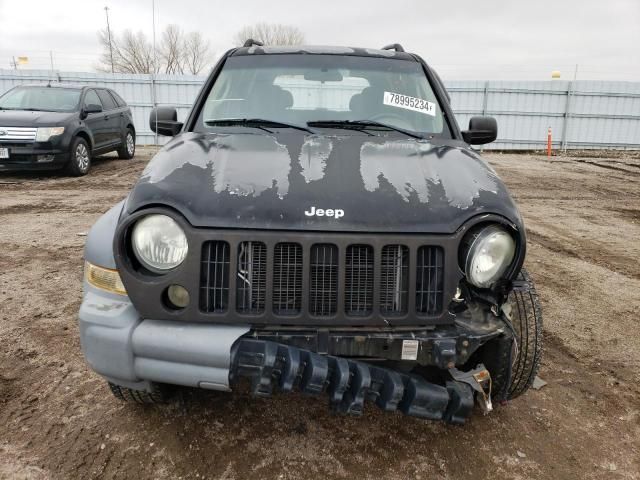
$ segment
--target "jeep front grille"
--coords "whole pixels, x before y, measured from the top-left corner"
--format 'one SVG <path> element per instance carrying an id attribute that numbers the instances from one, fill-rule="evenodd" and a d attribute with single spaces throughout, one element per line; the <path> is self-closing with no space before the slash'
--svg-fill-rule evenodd
<path id="1" fill-rule="evenodd" d="M 360 316 L 365 316 L 371 313 L 373 305 L 374 266 L 373 255 L 373 248 L 368 245 L 349 245 L 346 250 L 345 275 L 345 311 L 347 315 Z"/>
<path id="2" fill-rule="evenodd" d="M 440 311 L 442 307 L 442 298 L 444 278 L 444 252 L 440 247 L 422 247 L 418 248 L 417 265 L 416 306 L 416 311 L 423 314 L 432 315 Z"/>
<path id="3" fill-rule="evenodd" d="M 237 285 L 236 304 L 237 312 L 258 314 L 263 312 L 265 307 L 266 283 L 266 245 L 261 242 L 241 242 L 239 246 L 238 257 L 236 286 Z"/>
<path id="4" fill-rule="evenodd" d="M 382 313 L 388 315 L 396 315 L 405 314 L 408 308 L 409 260 L 409 255 L 408 248 L 403 245 L 387 245 L 382 248 L 381 269 L 380 275 L 381 279 L 380 302 L 380 308 Z"/>
<path id="5" fill-rule="evenodd" d="M 275 245 L 273 272 L 273 310 L 276 315 L 294 315 L 300 313 L 301 309 L 302 289 L 302 271 L 303 267 L 302 248 L 299 244 L 293 243 L 279 243 Z"/>
<path id="6" fill-rule="evenodd" d="M 334 315 L 337 310 L 338 280 L 338 266 L 339 262 L 337 246 L 330 244 L 316 244 L 311 247 L 310 264 L 310 274 L 309 309 L 311 314 L 321 316 L 327 316 Z"/>
<path id="7" fill-rule="evenodd" d="M 297 237 L 290 235 L 279 241 L 273 236 L 238 232 L 224 237 L 230 241 L 204 241 L 202 250 L 199 305 L 201 313 L 226 315 L 252 316 L 262 323 L 293 323 L 310 323 L 325 324 L 368 324 L 376 319 L 392 324 L 402 319 L 405 324 L 421 317 L 426 321 L 445 314 L 444 298 L 447 290 L 452 295 L 458 280 L 454 277 L 447 283 L 445 276 L 445 249 L 438 245 L 420 245 L 419 240 L 412 237 L 404 243 L 385 242 L 377 237 L 370 243 L 349 243 L 346 237 L 326 235 L 335 242 L 313 243 L 310 236 L 302 237 L 300 242 L 288 240 Z"/>
<path id="8" fill-rule="evenodd" d="M 206 312 L 222 312 L 226 311 L 228 306 L 229 289 L 230 252 L 229 243 L 222 241 L 210 241 L 203 244 L 203 252 L 201 265 L 200 300 L 200 309 Z"/>

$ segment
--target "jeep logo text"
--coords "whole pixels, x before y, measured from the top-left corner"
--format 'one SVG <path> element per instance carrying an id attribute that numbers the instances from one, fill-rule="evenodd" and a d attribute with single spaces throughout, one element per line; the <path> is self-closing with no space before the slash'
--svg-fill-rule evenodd
<path id="1" fill-rule="evenodd" d="M 309 210 L 305 210 L 305 215 L 310 217 L 312 216 L 316 216 L 320 217 L 324 216 L 331 217 L 338 219 L 344 216 L 344 210 L 340 209 L 317 209 L 314 205 Z"/>

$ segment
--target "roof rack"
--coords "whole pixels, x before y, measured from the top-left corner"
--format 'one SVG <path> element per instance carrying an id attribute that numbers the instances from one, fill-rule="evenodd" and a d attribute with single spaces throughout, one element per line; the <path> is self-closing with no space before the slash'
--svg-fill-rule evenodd
<path id="1" fill-rule="evenodd" d="M 395 44 L 390 44 L 386 46 L 383 47 L 382 50 L 394 50 L 397 52 L 405 52 L 405 51 L 401 44 L 397 43 L 393 43 Z"/>
<path id="2" fill-rule="evenodd" d="M 251 39 L 248 39 L 244 42 L 243 47 L 262 46 L 264 46 L 264 43 L 260 41 L 255 40 L 250 38 Z"/>

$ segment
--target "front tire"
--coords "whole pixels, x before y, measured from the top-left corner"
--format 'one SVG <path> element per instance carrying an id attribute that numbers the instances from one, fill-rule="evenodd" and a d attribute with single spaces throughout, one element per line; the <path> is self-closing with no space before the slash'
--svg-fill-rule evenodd
<path id="1" fill-rule="evenodd" d="M 134 131 L 129 127 L 126 131 L 121 147 L 117 151 L 119 159 L 130 159 L 134 157 L 135 153 L 135 135 Z"/>
<path id="2" fill-rule="evenodd" d="M 543 331 L 542 308 L 533 282 L 527 271 L 523 268 L 518 276 L 508 300 L 512 306 L 511 317 L 511 322 L 516 335 L 517 347 L 517 354 L 513 358 L 511 379 L 507 398 L 512 399 L 521 395 L 530 388 L 539 370 L 542 354 Z"/>
<path id="3" fill-rule="evenodd" d="M 533 282 L 527 271 L 523 268 L 514 282 L 514 287 L 507 300 L 504 310 L 505 314 L 510 320 L 511 327 L 507 335 L 503 335 L 489 342 L 482 348 L 479 359 L 491 373 L 492 383 L 492 397 L 498 401 L 514 399 L 526 392 L 530 388 L 539 369 L 542 355 L 542 336 L 543 326 L 541 305 Z M 515 341 L 511 341 L 512 336 Z"/>
<path id="4" fill-rule="evenodd" d="M 70 159 L 67 168 L 68 174 L 79 177 L 85 175 L 89 172 L 91 165 L 91 151 L 87 142 L 82 137 L 76 137 L 73 141 L 71 147 Z"/>
<path id="5" fill-rule="evenodd" d="M 108 382 L 111 391 L 114 396 L 121 401 L 142 404 L 153 404 L 166 403 L 169 398 L 168 390 L 162 385 L 154 383 L 151 384 L 152 391 L 148 392 L 141 390 L 132 389 Z"/>

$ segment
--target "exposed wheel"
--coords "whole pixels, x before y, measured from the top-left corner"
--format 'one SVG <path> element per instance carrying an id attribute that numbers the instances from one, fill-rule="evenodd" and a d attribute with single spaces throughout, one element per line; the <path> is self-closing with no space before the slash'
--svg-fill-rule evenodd
<path id="1" fill-rule="evenodd" d="M 122 401 L 143 404 L 151 404 L 164 403 L 168 400 L 169 396 L 167 389 L 162 385 L 153 383 L 151 393 L 145 391 L 132 389 L 108 382 L 111 391 L 115 397 Z"/>
<path id="2" fill-rule="evenodd" d="M 504 308 L 505 313 L 510 317 L 515 339 L 513 343 L 503 337 L 488 343 L 483 349 L 480 359 L 491 373 L 493 397 L 498 400 L 508 400 L 513 399 L 521 395 L 530 388 L 539 369 L 542 353 L 542 335 L 543 327 L 541 305 L 533 283 L 527 271 L 523 268 L 514 283 L 514 287 Z"/>
<path id="3" fill-rule="evenodd" d="M 120 159 L 130 159 L 134 157 L 135 153 L 135 134 L 132 129 L 128 128 L 126 132 L 121 146 L 117 152 Z"/>
<path id="4" fill-rule="evenodd" d="M 543 328 L 542 311 L 539 299 L 534 284 L 527 271 L 523 268 L 518 277 L 514 289 L 508 298 L 511 306 L 511 321 L 516 335 L 517 351 L 513 356 L 511 380 L 508 392 L 508 398 L 516 398 L 530 388 L 539 369 L 542 355 Z"/>
<path id="5" fill-rule="evenodd" d="M 82 176 L 88 174 L 91 164 L 91 152 L 88 144 L 82 137 L 76 137 L 73 141 L 71 147 L 70 160 L 67 166 L 67 172 L 73 176 Z"/>

